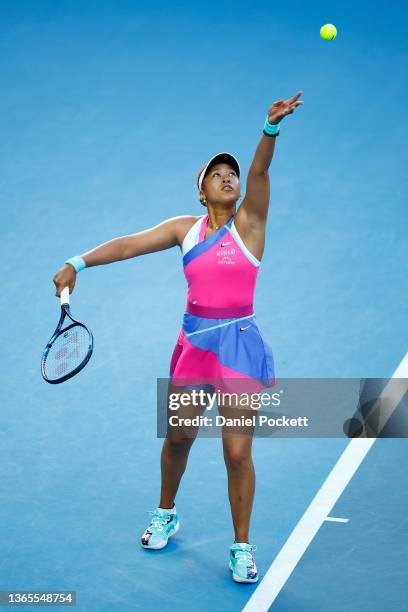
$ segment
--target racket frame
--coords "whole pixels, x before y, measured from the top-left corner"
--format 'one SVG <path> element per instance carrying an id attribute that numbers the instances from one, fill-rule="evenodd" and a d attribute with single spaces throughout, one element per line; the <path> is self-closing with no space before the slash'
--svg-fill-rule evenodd
<path id="1" fill-rule="evenodd" d="M 61 315 L 57 326 L 46 346 L 43 352 L 41 360 L 41 372 L 45 381 L 51 384 L 59 384 L 71 378 L 81 371 L 89 361 L 93 351 L 94 341 L 92 332 L 88 327 L 74 318 L 70 313 L 69 298 L 69 287 L 65 287 L 62 291 L 60 296 L 61 308 Z M 81 363 L 73 370 L 67 374 L 57 379 L 53 380 L 48 378 L 45 372 L 45 365 L 46 359 L 54 341 L 60 335 L 64 321 L 67 315 L 72 322 L 68 327 L 64 328 L 63 333 L 74 327 L 79 326 L 85 329 L 89 335 L 89 342 L 87 354 Z"/>

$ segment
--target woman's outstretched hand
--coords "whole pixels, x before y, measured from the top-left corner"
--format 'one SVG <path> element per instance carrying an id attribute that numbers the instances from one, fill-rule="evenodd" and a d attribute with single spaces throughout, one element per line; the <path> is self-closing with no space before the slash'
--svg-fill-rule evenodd
<path id="1" fill-rule="evenodd" d="M 303 94 L 299 90 L 293 97 L 286 100 L 279 100 L 272 105 L 268 110 L 268 119 L 269 123 L 274 124 L 279 122 L 287 115 L 293 113 L 295 109 L 299 106 L 304 104 L 304 101 L 299 101 L 299 97 Z"/>

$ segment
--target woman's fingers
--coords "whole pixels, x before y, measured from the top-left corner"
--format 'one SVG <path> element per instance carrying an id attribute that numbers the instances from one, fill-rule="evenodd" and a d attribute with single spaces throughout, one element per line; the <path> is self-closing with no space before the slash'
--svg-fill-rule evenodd
<path id="1" fill-rule="evenodd" d="M 68 264 L 66 264 L 54 275 L 53 280 L 56 289 L 55 293 L 56 297 L 60 297 L 62 291 L 65 286 L 69 286 L 70 293 L 72 293 L 75 286 L 76 278 L 76 273 L 73 267 Z"/>
<path id="2" fill-rule="evenodd" d="M 59 297 L 60 290 L 60 286 L 58 281 L 56 277 L 54 277 L 53 280 L 53 282 L 55 286 L 55 296 L 58 297 Z"/>
<path id="3" fill-rule="evenodd" d="M 301 102 L 296 102 L 292 104 L 288 105 L 287 115 L 293 112 L 297 107 L 303 105 L 303 101 L 299 101 Z"/>
<path id="4" fill-rule="evenodd" d="M 293 97 L 286 100 L 282 99 L 275 102 L 273 104 L 271 108 L 275 108 L 287 105 L 291 105 L 295 104 L 300 105 L 298 104 L 303 104 L 303 101 L 297 102 L 298 98 L 302 95 L 302 91 L 298 91 Z"/>
<path id="5" fill-rule="evenodd" d="M 291 104 L 292 104 L 299 99 L 298 98 L 302 95 L 302 91 L 298 91 L 292 98 L 288 99 L 288 103 Z"/>

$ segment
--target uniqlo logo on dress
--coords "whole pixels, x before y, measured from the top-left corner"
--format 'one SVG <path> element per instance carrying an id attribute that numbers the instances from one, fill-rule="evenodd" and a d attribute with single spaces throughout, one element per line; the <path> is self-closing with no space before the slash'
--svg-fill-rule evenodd
<path id="1" fill-rule="evenodd" d="M 230 248 L 232 249 L 222 249 L 217 251 L 216 253 L 218 260 L 218 264 L 234 265 L 236 263 L 235 262 L 232 257 L 236 252 L 234 248 Z"/>

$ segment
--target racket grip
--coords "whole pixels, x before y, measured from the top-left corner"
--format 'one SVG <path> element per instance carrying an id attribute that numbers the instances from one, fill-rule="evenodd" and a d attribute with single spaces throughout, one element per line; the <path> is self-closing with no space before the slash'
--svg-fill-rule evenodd
<path id="1" fill-rule="evenodd" d="M 67 286 L 61 291 L 60 298 L 61 302 L 61 306 L 65 305 L 65 304 L 69 305 L 69 287 Z"/>

